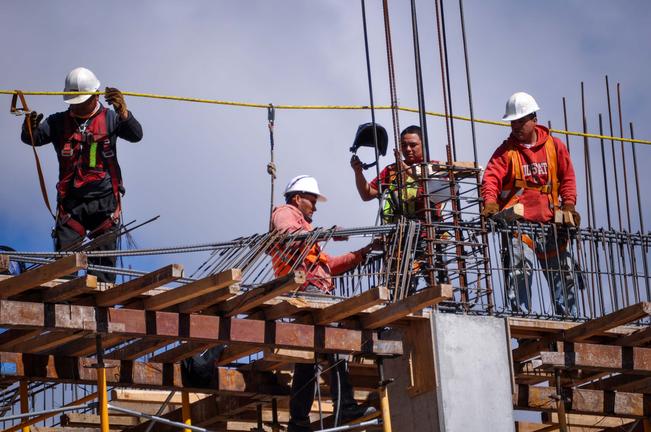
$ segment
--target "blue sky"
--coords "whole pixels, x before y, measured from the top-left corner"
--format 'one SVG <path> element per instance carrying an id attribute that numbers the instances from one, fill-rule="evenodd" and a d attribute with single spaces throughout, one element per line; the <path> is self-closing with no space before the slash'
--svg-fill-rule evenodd
<path id="1" fill-rule="evenodd" d="M 93 70 L 102 83 L 125 91 L 276 104 L 368 104 L 360 3 L 348 0 L 298 1 L 114 1 L 0 2 L 0 31 L 5 59 L 0 89 L 59 91 L 69 69 L 83 65 Z M 534 95 L 541 107 L 540 121 L 562 127 L 561 97 L 567 97 L 571 130 L 581 129 L 579 83 L 585 81 L 589 131 L 597 132 L 597 112 L 606 113 L 604 75 L 610 76 L 612 90 L 621 81 L 625 122 L 634 121 L 638 138 L 651 139 L 651 86 L 648 79 L 651 6 L 647 1 L 464 1 L 476 117 L 499 120 L 509 94 L 524 90 Z M 161 219 L 133 234 L 141 248 L 223 240 L 266 230 L 269 207 L 269 178 L 264 168 L 270 156 L 265 110 L 156 100 L 127 97 L 128 106 L 143 125 L 146 137 L 139 144 L 119 143 L 119 154 L 127 190 L 124 202 L 125 220 L 144 220 L 159 214 Z M 354 187 L 348 151 L 358 124 L 371 120 L 369 111 L 278 111 L 276 115 L 276 158 L 279 174 L 277 192 L 293 176 L 304 173 L 316 176 L 330 202 L 320 205 L 315 221 L 318 225 L 363 226 L 374 223 L 375 204 L 360 202 Z M 5 113 L 0 119 L 0 135 L 4 151 L 0 164 L 0 242 L 25 250 L 51 250 L 51 219 L 42 203 L 31 150 L 19 141 L 20 120 Z M 417 107 L 408 2 L 390 1 L 399 105 Z M 433 1 L 417 2 L 427 109 L 443 111 Z M 388 104 L 388 82 L 380 0 L 367 0 L 367 6 L 374 92 L 377 104 Z M 457 1 L 447 1 L 446 8 L 454 113 L 468 115 Z M 504 127 L 478 125 L 479 162 L 484 166 L 493 150 L 509 133 Z M 444 159 L 445 131 L 441 119 L 429 118 L 428 123 L 432 157 Z M 39 149 L 52 200 L 57 173 L 56 157 L 50 146 Z M 31 96 L 28 101 L 31 108 L 47 114 L 66 109 L 60 97 Z M 163 257 L 129 263 L 147 270 L 176 260 L 192 270 L 202 257 Z M 460 159 L 472 159 L 468 123 L 456 123 Z M 651 158 L 651 147 L 642 145 L 637 152 L 643 186 L 651 181 L 647 165 Z M 400 125 L 417 123 L 417 115 L 401 112 Z M 378 112 L 378 122 L 390 128 L 390 112 Z M 583 163 L 576 160 L 579 182 L 583 182 Z M 604 176 L 599 172 L 592 181 L 602 185 Z M 581 140 L 573 138 L 570 145 L 578 150 Z M 11 96 L 0 95 L 7 109 Z M 579 195 L 579 209 L 585 212 L 585 203 Z M 599 141 L 590 141 L 591 150 Z"/>

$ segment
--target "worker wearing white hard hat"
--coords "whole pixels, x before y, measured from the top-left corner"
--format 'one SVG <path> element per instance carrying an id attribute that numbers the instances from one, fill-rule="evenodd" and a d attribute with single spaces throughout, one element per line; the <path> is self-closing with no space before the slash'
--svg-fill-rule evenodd
<path id="1" fill-rule="evenodd" d="M 536 256 L 549 285 L 557 315 L 576 316 L 575 286 L 583 287 L 584 283 L 579 273 L 575 273 L 576 264 L 568 252 L 569 229 L 544 229 L 558 219 L 557 215 L 571 214 L 571 218 L 561 218 L 560 223 L 580 226 L 580 216 L 575 207 L 577 198 L 575 173 L 567 147 L 561 140 L 551 135 L 549 129 L 537 123 L 537 112 L 541 109 L 532 96 L 524 92 L 516 92 L 508 98 L 503 120 L 510 122 L 511 134 L 495 151 L 488 163 L 482 180 L 481 193 L 483 204 L 482 217 L 494 217 L 504 210 L 519 208 L 523 210 L 522 220 L 543 226 L 543 233 L 535 233 L 523 228 L 503 246 L 509 253 L 504 258 L 505 269 L 510 267 L 507 299 L 511 308 L 519 312 L 529 313 L 531 301 L 532 270 Z"/>
<path id="2" fill-rule="evenodd" d="M 142 139 L 142 127 L 127 108 L 123 95 L 118 89 L 107 87 L 104 92 L 106 102 L 114 108 L 110 110 L 101 104 L 97 93 L 100 87 L 100 81 L 92 71 L 83 67 L 77 67 L 70 71 L 65 79 L 64 94 L 63 98 L 68 107 L 66 111 L 53 114 L 44 119 L 44 115 L 33 111 L 26 115 L 21 134 L 21 138 L 24 143 L 36 146 L 52 143 L 59 163 L 59 178 L 57 189 L 56 223 L 54 234 L 56 250 L 63 250 L 79 243 L 86 237 L 91 238 L 104 234 L 105 241 L 100 244 L 97 249 L 117 249 L 117 237 L 112 238 L 110 234 L 120 226 L 121 196 L 124 192 L 120 167 L 118 163 L 116 144 L 118 137 L 134 143 Z M 115 282 L 115 273 L 88 271 L 104 282 Z M 115 257 L 103 258 L 88 258 L 92 263 L 107 266 L 115 266 Z"/>
<path id="3" fill-rule="evenodd" d="M 332 278 L 351 270 L 363 261 L 366 256 L 372 249 L 372 244 L 356 251 L 337 256 L 328 254 L 322 250 L 318 242 L 303 243 L 302 241 L 293 241 L 286 244 L 279 241 L 278 246 L 271 254 L 272 264 L 276 278 L 298 270 L 306 273 L 306 283 L 298 289 L 302 292 L 328 294 L 333 292 L 335 287 Z M 290 234 L 313 231 L 312 219 L 316 209 L 316 202 L 326 202 L 326 197 L 322 194 L 316 179 L 308 175 L 299 175 L 289 181 L 284 192 L 285 204 L 275 208 L 272 213 L 272 229 L 278 233 Z M 309 416 L 314 398 L 316 384 L 314 364 L 295 364 L 290 401 L 290 419 L 287 432 L 306 432 L 311 430 Z M 330 368 L 331 382 L 339 384 L 330 386 L 332 399 L 338 407 L 339 417 L 344 423 L 371 413 L 374 409 L 356 404 L 344 360 L 333 363 Z"/>

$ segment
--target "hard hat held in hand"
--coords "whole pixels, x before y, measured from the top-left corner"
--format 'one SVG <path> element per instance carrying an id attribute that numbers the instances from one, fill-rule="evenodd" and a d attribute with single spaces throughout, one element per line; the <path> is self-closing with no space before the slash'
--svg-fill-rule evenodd
<path id="1" fill-rule="evenodd" d="M 292 193 L 308 193 L 313 194 L 317 196 L 318 201 L 323 202 L 327 201 L 326 197 L 320 193 L 317 181 L 314 177 L 307 175 L 299 175 L 290 180 L 285 189 L 284 195 L 286 196 Z"/>
<path id="2" fill-rule="evenodd" d="M 96 92 L 100 86 L 100 82 L 92 71 L 83 67 L 79 67 L 72 70 L 67 76 L 65 82 L 64 92 Z M 92 95 L 64 95 L 63 98 L 67 104 L 79 104 L 84 102 L 89 99 Z"/>
<path id="3" fill-rule="evenodd" d="M 507 100 L 505 112 L 502 120 L 507 121 L 512 121 L 517 120 L 540 110 L 539 106 L 533 97 L 527 93 L 523 92 L 516 92 Z"/>

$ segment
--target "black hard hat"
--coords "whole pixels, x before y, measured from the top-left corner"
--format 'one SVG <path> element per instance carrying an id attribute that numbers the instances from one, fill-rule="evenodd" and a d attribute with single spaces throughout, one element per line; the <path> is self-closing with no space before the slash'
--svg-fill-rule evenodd
<path id="1" fill-rule="evenodd" d="M 352 147 L 350 149 L 351 152 L 356 152 L 359 147 L 368 147 L 375 148 L 373 129 L 373 122 L 363 124 L 358 127 Z M 375 123 L 377 134 L 377 147 L 379 155 L 385 156 L 387 151 L 388 143 L 388 136 L 384 127 L 377 123 Z"/>

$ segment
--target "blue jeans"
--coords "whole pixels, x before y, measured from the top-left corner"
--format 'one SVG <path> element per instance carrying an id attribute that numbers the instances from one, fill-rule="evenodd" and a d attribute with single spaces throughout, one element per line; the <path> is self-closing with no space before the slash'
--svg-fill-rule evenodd
<path id="1" fill-rule="evenodd" d="M 551 251 L 546 258 L 537 258 L 544 276 L 548 284 L 553 301 L 555 314 L 577 317 L 576 294 L 575 286 L 584 287 L 584 281 L 575 260 L 564 245 L 569 246 L 567 237 L 559 236 L 555 238 L 553 230 L 549 230 L 547 235 L 536 234 L 531 232 L 523 231 L 522 234 L 528 235 L 533 241 L 536 252 Z M 519 238 L 510 236 L 507 246 L 507 254 L 504 258 L 508 290 L 507 295 L 507 301 L 512 310 L 528 314 L 531 310 L 531 289 L 535 255 L 531 247 Z"/>

